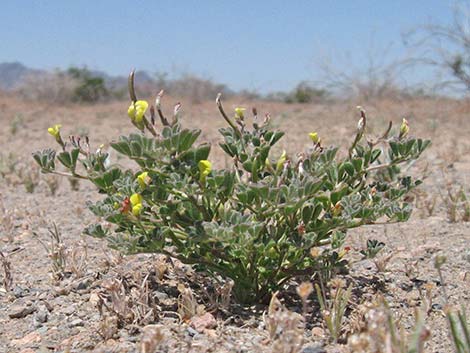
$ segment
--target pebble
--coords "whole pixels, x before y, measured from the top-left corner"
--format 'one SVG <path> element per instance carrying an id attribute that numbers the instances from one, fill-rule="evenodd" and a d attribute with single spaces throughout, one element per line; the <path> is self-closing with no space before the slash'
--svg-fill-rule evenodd
<path id="1" fill-rule="evenodd" d="M 311 345 L 304 347 L 301 352 L 302 353 L 326 353 L 326 352 L 323 347 L 316 345 Z"/>
<path id="2" fill-rule="evenodd" d="M 61 311 L 62 313 L 68 316 L 72 315 L 76 310 L 74 305 L 71 305 L 66 307 L 62 310 Z"/>
<path id="3" fill-rule="evenodd" d="M 157 291 L 156 290 L 153 294 L 155 298 L 156 297 L 159 301 L 167 300 L 169 298 L 168 294 L 163 292 Z"/>
<path id="4" fill-rule="evenodd" d="M 47 309 L 43 308 L 41 308 L 36 314 L 36 320 L 41 323 L 43 323 L 47 322 L 48 318 L 48 313 Z"/>
<path id="5" fill-rule="evenodd" d="M 8 316 L 11 318 L 23 318 L 35 312 L 36 311 L 36 307 L 31 305 L 21 304 L 14 304 L 9 308 L 8 312 Z"/>
<path id="6" fill-rule="evenodd" d="M 84 326 L 84 321 L 81 319 L 77 319 L 79 318 L 75 319 L 69 323 L 69 327 L 77 327 Z"/>
<path id="7" fill-rule="evenodd" d="M 188 332 L 189 336 L 193 337 L 197 335 L 198 333 L 198 331 L 197 331 L 191 327 L 188 327 L 187 330 L 187 334 Z"/>

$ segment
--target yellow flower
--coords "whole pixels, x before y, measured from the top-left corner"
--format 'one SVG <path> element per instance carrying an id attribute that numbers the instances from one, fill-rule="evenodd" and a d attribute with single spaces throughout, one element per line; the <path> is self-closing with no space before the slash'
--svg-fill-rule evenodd
<path id="1" fill-rule="evenodd" d="M 308 134 L 310 135 L 309 136 L 313 143 L 318 143 L 320 139 L 319 140 L 318 133 L 316 132 L 312 132 Z"/>
<path id="2" fill-rule="evenodd" d="M 52 127 L 49 127 L 48 129 L 48 133 L 57 139 L 58 136 L 60 136 L 60 130 L 62 126 L 61 124 L 57 124 Z"/>
<path id="3" fill-rule="evenodd" d="M 131 119 L 134 122 L 138 124 L 142 123 L 143 119 L 145 113 L 148 108 L 148 102 L 143 100 L 139 100 L 134 103 L 131 103 L 131 104 L 128 109 L 128 115 Z"/>
<path id="4" fill-rule="evenodd" d="M 142 203 L 142 196 L 140 194 L 134 193 L 130 198 L 131 205 L 134 206 L 135 206 Z"/>
<path id="5" fill-rule="evenodd" d="M 286 161 L 287 157 L 286 152 L 284 149 L 276 164 L 276 169 L 279 171 L 283 166 Z"/>
<path id="6" fill-rule="evenodd" d="M 409 125 L 407 120 L 405 119 L 403 119 L 400 129 L 400 137 L 403 137 L 407 135 L 409 131 Z"/>
<path id="7" fill-rule="evenodd" d="M 143 207 L 141 203 L 139 203 L 132 207 L 132 214 L 135 216 L 139 216 L 141 212 Z"/>
<path id="8" fill-rule="evenodd" d="M 151 179 L 148 175 L 148 172 L 142 172 L 137 176 L 137 180 L 140 187 L 143 189 L 150 183 Z"/>
<path id="9" fill-rule="evenodd" d="M 57 124 L 53 126 L 48 128 L 48 133 L 55 138 L 56 141 L 61 145 L 63 145 L 63 142 L 60 134 L 60 130 L 62 126 L 61 124 Z"/>
<path id="10" fill-rule="evenodd" d="M 203 182 L 204 182 L 207 176 L 208 175 L 209 175 L 212 169 L 212 163 L 208 160 L 201 160 L 198 162 L 198 166 L 200 174 L 200 181 Z"/>
<path id="11" fill-rule="evenodd" d="M 244 108 L 239 107 L 235 108 L 235 117 L 242 120 L 244 119 L 244 112 L 246 109 Z"/>

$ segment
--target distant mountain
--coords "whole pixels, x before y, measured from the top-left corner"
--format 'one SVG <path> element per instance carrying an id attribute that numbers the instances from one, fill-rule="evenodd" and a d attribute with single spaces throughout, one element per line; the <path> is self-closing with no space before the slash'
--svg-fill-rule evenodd
<path id="1" fill-rule="evenodd" d="M 194 101 L 201 101 L 204 99 L 213 99 L 220 91 L 227 97 L 235 92 L 226 87 L 226 85 L 215 82 L 212 80 L 188 74 L 175 78 L 167 78 L 163 76 L 149 74 L 148 72 L 139 70 L 135 73 L 136 90 L 140 96 L 147 97 L 154 95 L 163 88 L 169 95 L 173 94 L 178 97 L 189 97 Z M 57 78 L 63 79 L 68 73 L 68 69 L 44 70 L 32 69 L 19 62 L 10 62 L 6 63 L 0 63 L 0 90 L 15 91 L 22 92 L 28 96 L 38 97 L 48 93 L 48 89 L 43 92 L 48 83 L 52 88 L 57 88 L 58 83 Z M 104 79 L 105 86 L 116 98 L 126 94 L 128 77 L 127 75 L 118 76 L 114 76 L 102 71 L 87 69 L 89 74 L 93 77 L 99 77 Z M 78 69 L 86 69 L 86 67 L 78 67 Z"/>
<path id="2" fill-rule="evenodd" d="M 4 63 L 0 63 L 0 89 L 7 90 L 11 90 L 17 88 L 23 81 L 26 77 L 35 76 L 46 76 L 54 73 L 50 71 L 34 69 L 28 67 L 19 62 L 6 62 Z M 104 79 L 108 87 L 112 88 L 123 87 L 127 87 L 127 76 L 112 76 L 102 71 L 94 70 L 90 70 L 90 73 L 94 76 L 100 77 Z M 136 81 L 140 84 L 145 84 L 155 82 L 151 75 L 144 71 L 136 71 Z"/>
<path id="3" fill-rule="evenodd" d="M 31 75 L 41 75 L 47 73 L 43 70 L 31 69 L 19 62 L 8 62 L 6 63 L 0 63 L 0 89 L 9 90 L 13 89 L 19 85 L 25 78 Z"/>

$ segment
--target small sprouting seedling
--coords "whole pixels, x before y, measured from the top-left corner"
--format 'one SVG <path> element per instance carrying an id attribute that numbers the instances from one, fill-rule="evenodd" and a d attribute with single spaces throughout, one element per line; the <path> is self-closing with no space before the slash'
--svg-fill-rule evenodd
<path id="1" fill-rule="evenodd" d="M 85 275 L 88 264 L 88 249 L 87 245 L 85 241 L 81 240 L 81 241 L 71 246 L 67 251 L 67 262 L 70 270 L 77 278 L 81 278 Z"/>
<path id="2" fill-rule="evenodd" d="M 338 283 L 332 286 L 330 281 L 331 288 L 329 297 L 323 285 L 320 287 L 316 282 L 315 286 L 317 297 L 321 309 L 321 313 L 332 340 L 335 344 L 340 339 L 344 329 L 343 324 L 345 313 L 351 296 L 352 288 L 352 283 L 345 291 L 343 283 Z M 340 281 L 333 281 L 336 282 L 342 282 Z"/>
<path id="3" fill-rule="evenodd" d="M 380 251 L 385 247 L 385 243 L 379 241 L 374 239 L 368 239 L 366 245 L 366 249 L 361 250 L 360 253 L 365 257 L 363 258 L 370 259 L 375 258 Z"/>
<path id="4" fill-rule="evenodd" d="M 13 278 L 11 268 L 11 264 L 7 257 L 0 251 L 0 262 L 2 266 L 3 270 L 3 286 L 6 292 L 8 292 L 12 289 L 13 283 Z"/>
<path id="5" fill-rule="evenodd" d="M 59 180 L 57 176 L 55 175 L 49 174 L 51 175 L 47 175 L 43 178 L 46 184 L 47 185 L 51 195 L 54 196 L 56 195 L 59 185 Z"/>
<path id="6" fill-rule="evenodd" d="M 70 184 L 71 190 L 75 191 L 79 191 L 80 185 L 80 180 L 78 179 L 72 178 L 68 178 L 69 184 Z"/>
<path id="7" fill-rule="evenodd" d="M 16 114 L 10 123 L 10 134 L 12 135 L 16 135 L 16 134 L 24 125 L 24 118 L 22 114 Z"/>
<path id="8" fill-rule="evenodd" d="M 38 238 L 39 242 L 43 245 L 51 261 L 51 270 L 52 276 L 54 280 L 59 280 L 64 277 L 67 261 L 67 249 L 64 243 L 60 232 L 56 224 L 57 223 L 53 223 L 51 228 L 49 228 L 50 241 L 46 243 L 42 241 Z"/>
<path id="9" fill-rule="evenodd" d="M 178 313 L 183 320 L 188 320 L 197 315 L 201 313 L 197 302 L 191 289 L 191 288 L 187 287 L 180 283 L 178 287 L 180 294 L 178 298 Z"/>
<path id="10" fill-rule="evenodd" d="M 269 336 L 269 340 L 272 345 L 272 352 L 293 353 L 300 352 L 304 342 L 304 319 L 300 314 L 289 311 L 277 298 L 278 292 L 277 292 L 272 295 L 268 308 L 268 311 L 263 314 L 263 320 Z"/>
<path id="11" fill-rule="evenodd" d="M 436 207 L 438 198 L 438 195 L 434 194 L 429 194 L 426 192 L 422 190 L 416 190 L 415 194 L 416 196 L 416 208 L 420 210 L 421 210 L 421 214 L 422 218 L 429 217 L 433 216 L 435 212 Z"/>
<path id="12" fill-rule="evenodd" d="M 429 282 L 420 287 L 419 285 L 418 289 L 421 300 L 423 304 L 424 310 L 427 315 L 428 315 L 432 312 L 433 308 L 433 292 L 435 288 L 436 287 L 434 283 L 430 282 Z"/>
<path id="13" fill-rule="evenodd" d="M 381 255 L 377 256 L 372 260 L 378 272 L 381 273 L 385 272 L 390 261 L 393 257 L 394 254 L 393 253 L 389 253 L 387 254 L 381 253 Z"/>
<path id="14" fill-rule="evenodd" d="M 140 353 L 152 353 L 156 352 L 159 347 L 163 342 L 165 340 L 165 336 L 162 331 L 162 325 L 149 325 L 144 327 L 142 331 L 143 331 L 142 336 L 140 343 Z"/>
<path id="15" fill-rule="evenodd" d="M 424 343 L 430 336 L 430 331 L 425 327 L 423 317 L 419 311 L 416 312 L 414 325 L 410 335 L 405 334 L 405 330 L 400 324 L 399 320 L 396 319 L 384 299 L 377 303 L 365 314 L 366 328 L 361 333 L 352 335 L 349 339 L 348 343 L 352 353 L 376 352 L 399 353 L 424 353 Z"/>
<path id="16" fill-rule="evenodd" d="M 14 238 L 14 227 L 15 229 L 14 220 L 14 213 L 13 211 L 6 208 L 3 202 L 2 196 L 0 193 L 0 222 L 1 220 L 0 229 L 2 230 L 2 234 L 5 234 L 7 239 L 9 242 L 13 242 Z"/>
<path id="17" fill-rule="evenodd" d="M 8 155 L 0 154 L 0 177 L 7 180 L 8 183 L 9 179 L 5 178 L 11 174 L 15 173 L 16 168 L 18 164 L 18 160 L 13 153 L 10 152 Z"/>
<path id="18" fill-rule="evenodd" d="M 39 168 L 38 168 L 33 165 L 29 166 L 25 166 L 20 170 L 18 174 L 23 185 L 24 185 L 26 192 L 30 193 L 34 193 L 35 189 L 39 185 L 40 181 L 40 172 Z"/>
<path id="19" fill-rule="evenodd" d="M 466 353 L 470 352 L 470 324 L 467 319 L 465 308 L 463 307 L 455 312 L 450 308 L 449 301 L 449 297 L 447 293 L 446 286 L 442 270 L 443 265 L 445 264 L 447 260 L 445 256 L 439 255 L 435 257 L 434 266 L 438 272 L 445 304 L 444 309 L 448 323 L 449 335 L 452 341 L 456 353 Z"/>
<path id="20" fill-rule="evenodd" d="M 307 311 L 308 298 L 313 291 L 313 285 L 309 282 L 302 282 L 297 288 L 297 293 L 301 299 L 302 301 L 302 305 L 304 318 L 306 317 Z"/>
<path id="21" fill-rule="evenodd" d="M 460 221 L 466 222 L 470 221 L 470 202 L 468 194 L 465 189 L 463 185 L 454 183 L 448 182 L 446 188 L 446 194 L 441 193 L 441 197 L 445 205 L 448 218 L 449 222 L 453 223 Z"/>
<path id="22" fill-rule="evenodd" d="M 447 310 L 446 315 L 448 322 L 449 326 L 450 334 L 454 347 L 456 353 L 466 353 L 470 352 L 470 325 L 467 319 L 466 313 L 463 307 L 456 312 L 452 312 L 451 310 Z"/>

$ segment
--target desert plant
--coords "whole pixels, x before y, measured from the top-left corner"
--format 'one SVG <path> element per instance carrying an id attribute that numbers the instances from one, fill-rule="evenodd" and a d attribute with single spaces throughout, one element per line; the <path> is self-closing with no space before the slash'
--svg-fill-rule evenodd
<path id="1" fill-rule="evenodd" d="M 92 74 L 87 68 L 70 67 L 67 71 L 67 74 L 78 82 L 78 86 L 74 90 L 73 100 L 79 102 L 86 102 L 91 103 L 96 102 L 101 99 L 110 95 L 105 85 L 105 82 L 103 78 Z"/>
<path id="2" fill-rule="evenodd" d="M 44 180 L 52 196 L 55 196 L 59 187 L 59 180 L 57 176 L 53 175 L 49 175 L 45 177 Z"/>
<path id="3" fill-rule="evenodd" d="M 323 89 L 316 88 L 307 82 L 300 82 L 294 89 L 292 92 L 287 95 L 284 99 L 286 103 L 310 103 L 315 101 L 319 101 L 327 99 L 329 95 L 329 92 Z"/>
<path id="4" fill-rule="evenodd" d="M 13 280 L 11 268 L 11 264 L 8 258 L 0 251 L 0 264 L 2 265 L 3 271 L 3 286 L 6 292 L 9 292 L 12 288 L 13 284 Z"/>
<path id="5" fill-rule="evenodd" d="M 436 70 L 436 75 L 439 80 L 436 88 L 445 88 L 459 91 L 463 90 L 468 93 L 470 90 L 470 62 L 469 58 L 470 50 L 470 32 L 469 28 L 470 20 L 469 12 L 470 8 L 470 3 L 467 1 L 455 1 L 453 8 L 453 16 L 450 23 L 446 23 L 432 22 L 418 26 L 405 33 L 404 38 L 405 45 L 414 49 L 416 55 L 410 62 L 420 66 L 426 65 Z"/>
<path id="6" fill-rule="evenodd" d="M 71 144 L 65 144 L 60 133 L 60 124 L 48 129 L 62 149 L 59 153 L 51 149 L 33 153 L 43 172 L 90 180 L 106 198 L 90 206 L 93 213 L 116 225 L 116 234 L 112 235 L 100 225 L 89 227 L 86 233 L 109 239 L 111 246 L 130 252 L 155 252 L 172 256 L 214 275 L 221 275 L 234 281 L 233 294 L 241 302 L 267 301 L 272 293 L 293 277 L 308 276 L 327 270 L 321 277 L 325 279 L 335 274 L 335 268 L 345 265 L 343 243 L 347 229 L 381 221 L 396 222 L 408 220 L 412 208 L 403 197 L 421 182 L 402 174 L 400 166 L 418 158 L 430 142 L 411 137 L 406 119 L 402 123 L 398 136 L 390 137 L 391 123 L 381 138 L 371 139 L 366 133 L 366 116 L 363 109 L 353 143 L 345 156 L 341 158 L 337 147 L 323 147 L 317 133 L 310 133 L 312 148 L 294 160 L 285 153 L 273 161 L 271 150 L 285 133 L 270 128 L 269 117 L 259 122 L 254 109 L 253 128 L 248 128 L 244 110 L 238 107 L 233 118 L 227 115 L 218 96 L 216 104 L 228 127 L 219 129 L 224 139 L 220 146 L 233 162 L 231 169 L 216 170 L 208 159 L 211 146 L 206 143 L 195 145 L 200 129 L 184 129 L 179 120 L 180 105 L 176 105 L 171 123 L 163 114 L 160 107 L 161 94 L 157 96 L 155 107 L 150 107 L 150 119 L 145 114 L 149 106 L 146 101 L 136 100 L 132 73 L 129 80 L 131 103 L 128 113 L 132 123 L 142 132 L 148 132 L 152 135 L 132 134 L 111 143 L 111 148 L 138 164 L 135 171 L 109 162 L 108 153 L 101 148 L 93 152 L 87 139 L 71 139 Z M 56 159 L 69 171 L 58 171 Z M 311 256 L 311 248 L 321 249 L 318 256 Z M 163 126 L 160 132 L 155 121 L 158 116 Z"/>
<path id="7" fill-rule="evenodd" d="M 8 209 L 5 204 L 3 200 L 3 196 L 4 195 L 0 194 L 0 230 L 6 235 L 6 239 L 10 242 L 14 242 L 14 230 L 15 226 L 14 222 L 15 214 L 15 210 Z"/>
<path id="8" fill-rule="evenodd" d="M 364 317 L 366 326 L 364 332 L 350 336 L 348 341 L 351 352 L 359 352 L 363 353 L 367 352 L 408 353 L 424 353 L 424 343 L 430 338 L 430 332 L 424 324 L 423 315 L 417 310 L 411 334 L 406 334 L 404 328 L 399 319 L 396 319 L 393 313 L 385 300 L 381 298 L 369 308 Z"/>
<path id="9" fill-rule="evenodd" d="M 466 311 L 463 305 L 460 310 L 452 310 L 449 301 L 449 297 L 446 288 L 446 284 L 443 273 L 442 268 L 448 259 L 442 255 L 437 255 L 434 260 L 434 266 L 438 273 L 441 284 L 441 290 L 443 295 L 445 306 L 445 312 L 448 324 L 449 336 L 453 344 L 455 353 L 466 353 L 470 352 L 470 325 L 467 319 Z"/>
<path id="10" fill-rule="evenodd" d="M 445 189 L 446 193 L 439 191 L 445 207 L 449 222 L 453 223 L 460 221 L 466 222 L 470 221 L 470 202 L 468 194 L 466 190 L 463 185 L 457 182 L 447 182 Z"/>
<path id="11" fill-rule="evenodd" d="M 342 281 L 335 281 L 330 283 L 330 293 L 328 294 L 325 287 L 316 283 L 315 288 L 318 300 L 320 304 L 321 312 L 324 321 L 333 342 L 337 343 L 343 333 L 344 327 L 343 323 L 348 303 L 350 299 L 352 291 L 352 285 L 349 285 L 347 289 L 344 289 L 345 285 Z"/>
<path id="12" fill-rule="evenodd" d="M 17 167 L 19 162 L 18 160 L 13 153 L 10 152 L 8 155 L 0 154 L 0 177 L 6 179 L 8 175 L 15 173 Z"/>
<path id="13" fill-rule="evenodd" d="M 61 233 L 55 222 L 54 224 L 53 222 L 52 227 L 48 228 L 50 239 L 48 243 L 44 242 L 38 238 L 38 240 L 47 252 L 47 254 L 51 261 L 51 275 L 54 280 L 59 280 L 63 278 L 65 273 L 67 261 L 67 249 L 63 241 Z"/>

